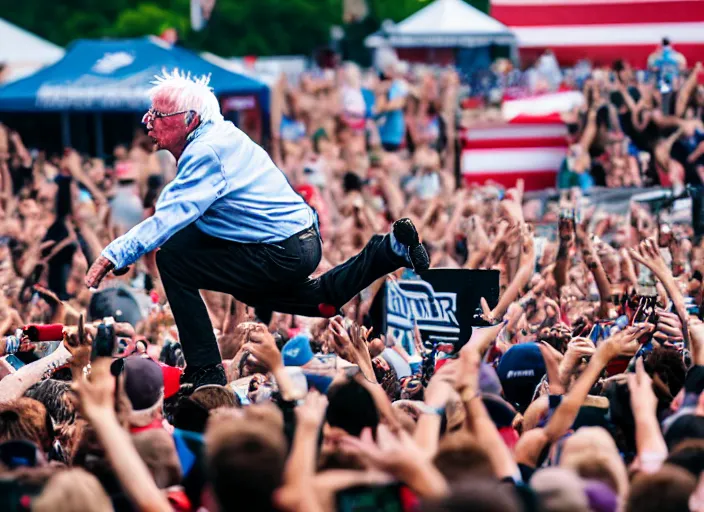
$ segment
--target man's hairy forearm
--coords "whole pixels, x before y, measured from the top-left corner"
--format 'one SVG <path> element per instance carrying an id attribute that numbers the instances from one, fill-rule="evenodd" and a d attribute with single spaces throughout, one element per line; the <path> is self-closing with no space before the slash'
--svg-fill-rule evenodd
<path id="1" fill-rule="evenodd" d="M 63 343 L 52 354 L 22 367 L 16 372 L 3 378 L 0 382 L 0 402 L 5 402 L 13 400 L 20 397 L 33 385 L 42 380 L 51 376 L 55 370 L 69 363 L 72 359 L 72 355 L 65 347 Z"/>

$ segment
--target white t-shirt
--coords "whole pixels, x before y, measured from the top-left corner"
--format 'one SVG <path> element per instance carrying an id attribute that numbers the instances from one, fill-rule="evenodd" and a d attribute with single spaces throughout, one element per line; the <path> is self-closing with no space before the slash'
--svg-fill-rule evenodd
<path id="1" fill-rule="evenodd" d="M 344 119 L 351 128 L 356 129 L 363 129 L 365 125 L 366 104 L 364 98 L 360 89 L 356 89 L 349 87 L 342 87 L 342 103 Z"/>

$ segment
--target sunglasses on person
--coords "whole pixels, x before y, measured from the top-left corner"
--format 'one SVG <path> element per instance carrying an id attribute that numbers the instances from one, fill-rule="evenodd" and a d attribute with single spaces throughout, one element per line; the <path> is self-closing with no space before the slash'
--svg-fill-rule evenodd
<path id="1" fill-rule="evenodd" d="M 159 118 L 163 118 L 170 117 L 182 114 L 189 112 L 191 110 L 184 110 L 176 112 L 170 113 L 164 113 L 157 110 L 151 107 L 144 115 L 142 119 L 142 124 L 148 124 L 149 122 Z"/>

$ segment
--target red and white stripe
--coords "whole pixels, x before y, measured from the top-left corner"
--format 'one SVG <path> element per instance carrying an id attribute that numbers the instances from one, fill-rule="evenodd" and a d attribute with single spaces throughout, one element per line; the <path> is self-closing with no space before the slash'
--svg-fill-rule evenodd
<path id="1" fill-rule="evenodd" d="M 567 153 L 567 130 L 559 114 L 548 114 L 543 116 L 518 115 L 506 123 L 498 125 L 472 127 L 465 130 L 462 135 L 463 148 L 461 162 L 462 173 L 467 184 L 483 184 L 491 180 L 506 187 L 514 186 L 517 179 L 524 178 L 526 190 L 537 190 L 554 187 L 556 182 L 556 174 Z"/>
<path id="2" fill-rule="evenodd" d="M 491 0 L 491 15 L 512 29 L 516 35 L 523 53 L 538 53 L 549 47 L 553 50 L 561 64 L 571 64 L 585 57 L 600 64 L 609 64 L 617 59 L 627 59 L 632 65 L 642 68 L 646 66 L 648 55 L 654 51 L 664 36 L 668 37 L 676 50 L 683 54 L 690 65 L 704 58 L 704 0 Z"/>

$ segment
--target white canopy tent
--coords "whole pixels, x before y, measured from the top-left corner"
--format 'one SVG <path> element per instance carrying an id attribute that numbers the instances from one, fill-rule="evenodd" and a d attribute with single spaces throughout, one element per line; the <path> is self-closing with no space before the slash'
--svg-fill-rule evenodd
<path id="1" fill-rule="evenodd" d="M 41 68 L 56 62 L 64 56 L 64 49 L 0 18 L 0 60 L 0 65 L 4 65 L 5 69 L 0 75 L 0 82 L 10 82 L 29 75 Z"/>
<path id="2" fill-rule="evenodd" d="M 367 47 L 379 47 L 384 37 L 390 46 L 397 48 L 423 47 L 430 48 L 471 48 L 492 45 L 516 45 L 516 38 L 508 27 L 472 6 L 461 0 L 436 0 L 398 24 L 386 26 L 379 32 L 368 37 L 365 41 Z"/>

